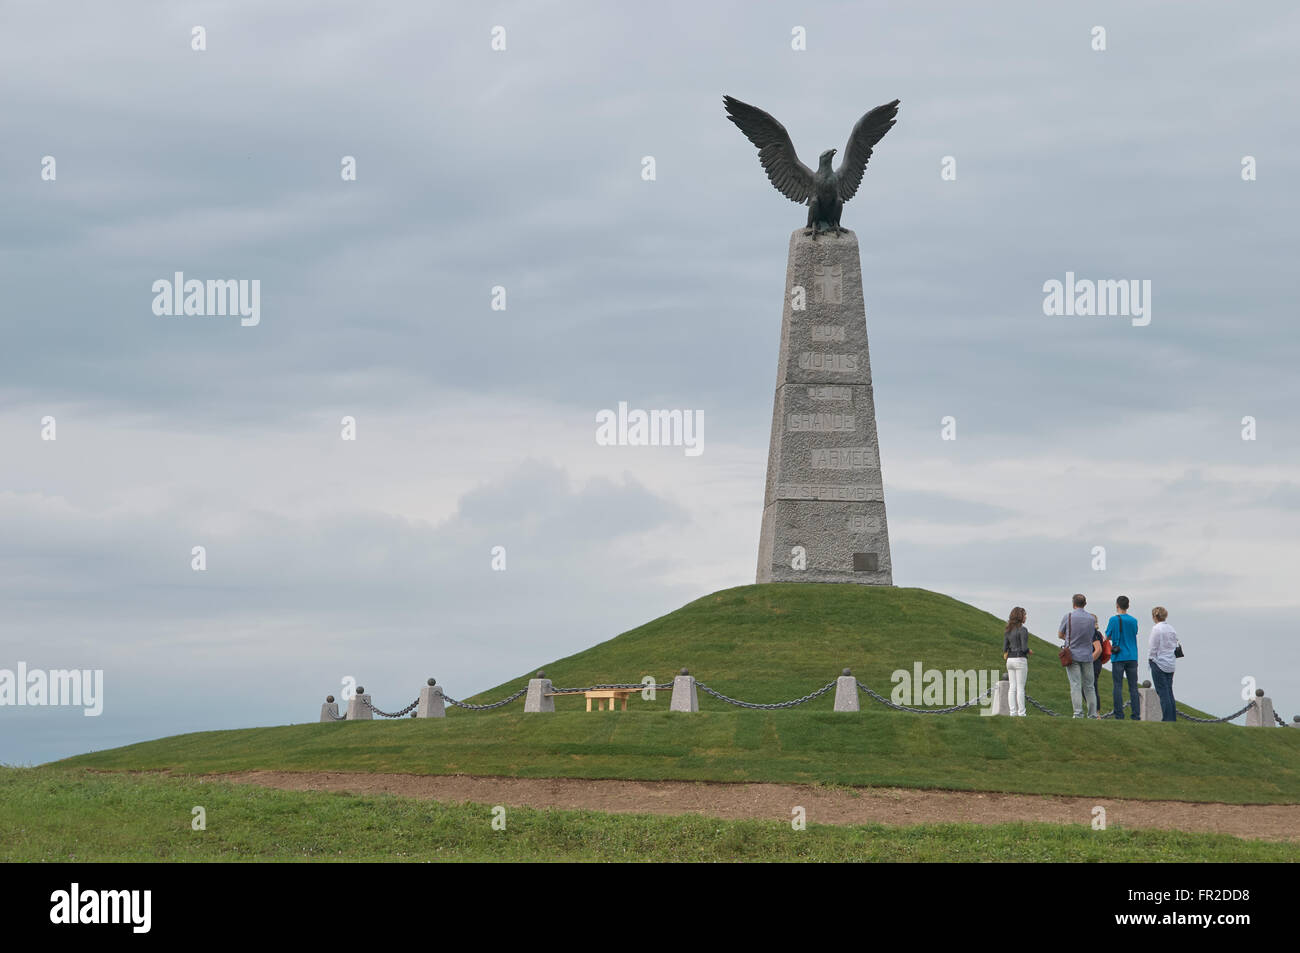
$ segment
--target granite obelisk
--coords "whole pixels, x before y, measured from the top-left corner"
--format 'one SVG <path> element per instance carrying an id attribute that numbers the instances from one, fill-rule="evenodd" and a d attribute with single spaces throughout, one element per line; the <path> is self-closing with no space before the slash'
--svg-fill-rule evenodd
<path id="1" fill-rule="evenodd" d="M 756 582 L 795 581 L 892 585 L 892 571 L 871 377 L 860 261 L 856 235 L 846 230 L 820 232 L 800 228 L 791 236 Z"/>

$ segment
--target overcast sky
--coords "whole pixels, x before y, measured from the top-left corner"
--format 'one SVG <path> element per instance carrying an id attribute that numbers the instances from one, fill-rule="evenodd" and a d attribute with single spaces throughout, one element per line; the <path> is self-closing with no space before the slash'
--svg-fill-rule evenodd
<path id="1" fill-rule="evenodd" d="M 752 147 L 723 116 L 723 93 L 757 104 L 784 122 L 805 162 L 836 146 L 866 109 L 901 98 L 899 122 L 878 147 L 843 221 L 859 235 L 895 583 L 945 592 L 1002 616 L 1024 604 L 1033 630 L 1049 636 L 1074 590 L 1105 615 L 1117 592 L 1131 595 L 1145 641 L 1151 605 L 1165 604 L 1187 650 L 1174 686 L 1180 699 L 1221 714 L 1240 707 L 1241 677 L 1256 676 L 1287 718 L 1300 712 L 1296 536 L 1300 490 L 1295 270 L 1300 164 L 1300 13 L 1290 4 L 914 4 L 246 3 L 6 4 L 0 35 L 0 282 L 0 668 L 103 668 L 105 712 L 0 708 L 0 762 L 28 763 L 180 731 L 314 720 L 323 696 L 351 674 L 384 706 L 404 706 L 428 674 L 463 696 L 610 637 L 716 589 L 754 582 L 788 237 L 805 215 L 768 185 Z M 703 410 L 705 451 L 596 445 L 594 415 L 618 406 Z M 154 315 L 152 283 L 180 271 L 190 278 L 259 279 L 262 319 Z M 1043 283 L 1066 276 L 1152 282 L 1151 320 L 1043 315 Z M 207 571 L 190 570 L 193 546 L 207 547 Z M 507 571 L 491 571 L 491 547 L 506 547 Z M 357 440 L 340 439 L 342 416 L 356 418 Z M 40 439 L 44 416 L 57 419 L 57 440 Z M 956 417 L 957 440 L 941 440 L 943 417 Z M 356 157 L 356 181 L 340 177 L 343 156 Z M 1256 418 L 1257 440 L 1242 440 L 1242 417 Z M 206 28 L 206 51 L 192 50 L 192 27 Z M 1106 571 L 1092 570 L 1093 547 L 1106 547 Z M 1242 180 L 1243 157 L 1255 157 L 1257 180 Z M 506 288 L 506 310 L 492 310 L 493 287 Z"/>

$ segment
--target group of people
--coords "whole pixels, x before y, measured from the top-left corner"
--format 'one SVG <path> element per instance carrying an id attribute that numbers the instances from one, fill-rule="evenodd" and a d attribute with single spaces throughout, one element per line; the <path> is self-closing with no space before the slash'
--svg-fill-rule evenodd
<path id="1" fill-rule="evenodd" d="M 1064 641 L 1062 658 L 1069 683 L 1074 718 L 1086 717 L 1100 718 L 1097 686 L 1108 650 L 1112 668 L 1114 714 L 1117 720 L 1123 719 L 1122 682 L 1128 681 L 1130 718 L 1137 721 L 1141 716 L 1137 677 L 1138 667 L 1138 621 L 1128 613 L 1130 601 L 1127 596 L 1117 596 L 1115 615 L 1111 616 L 1103 634 L 1097 615 L 1086 611 L 1087 599 L 1082 593 L 1072 596 L 1072 608 L 1061 620 L 1057 636 Z M 1153 626 L 1149 638 L 1148 662 L 1152 684 L 1160 701 L 1163 721 L 1176 721 L 1173 681 L 1176 659 L 1182 655 L 1177 633 L 1168 622 L 1168 610 L 1158 605 L 1152 611 Z M 1027 613 L 1021 606 L 1011 611 L 1004 633 L 1003 653 L 1009 680 L 1009 706 L 1012 717 L 1027 715 L 1025 687 L 1027 681 L 1030 633 L 1026 627 Z M 1063 655 L 1066 649 L 1069 655 L 1068 663 Z"/>

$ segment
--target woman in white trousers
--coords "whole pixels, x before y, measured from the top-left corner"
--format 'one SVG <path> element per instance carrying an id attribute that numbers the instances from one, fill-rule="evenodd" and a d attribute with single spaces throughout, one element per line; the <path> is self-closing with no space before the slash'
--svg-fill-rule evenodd
<path id="1" fill-rule="evenodd" d="M 1011 716 L 1023 716 L 1027 715 L 1025 690 L 1027 680 L 1028 656 L 1033 653 L 1028 644 L 1029 633 L 1026 627 L 1027 613 L 1023 607 L 1015 607 L 1011 612 L 1004 633 L 1004 654 L 1009 681 L 1009 707 Z"/>

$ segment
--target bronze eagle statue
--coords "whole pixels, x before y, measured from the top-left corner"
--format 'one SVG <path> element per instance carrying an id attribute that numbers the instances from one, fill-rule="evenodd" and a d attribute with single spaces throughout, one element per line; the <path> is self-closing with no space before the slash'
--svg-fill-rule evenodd
<path id="1" fill-rule="evenodd" d="M 728 117 L 759 150 L 760 163 L 775 188 L 792 201 L 808 205 L 807 232 L 815 239 L 818 232 L 833 231 L 837 236 L 841 230 L 840 221 L 843 205 L 856 194 L 874 147 L 896 122 L 899 100 L 879 106 L 865 114 L 853 127 L 839 169 L 832 169 L 831 161 L 837 150 L 830 148 L 821 154 L 817 172 L 812 171 L 798 158 L 788 133 L 782 124 L 765 111 L 724 94 L 724 104 Z"/>

